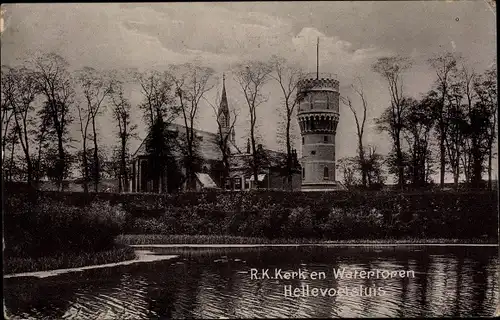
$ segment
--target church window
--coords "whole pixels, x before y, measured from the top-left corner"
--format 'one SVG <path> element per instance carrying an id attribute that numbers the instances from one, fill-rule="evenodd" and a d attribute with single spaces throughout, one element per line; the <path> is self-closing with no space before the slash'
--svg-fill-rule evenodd
<path id="1" fill-rule="evenodd" d="M 302 168 L 302 177 L 304 180 L 305 176 L 305 168 Z"/>
<path id="2" fill-rule="evenodd" d="M 306 143 L 305 142 L 305 138 L 303 136 L 302 138 L 302 144 Z"/>
<path id="3" fill-rule="evenodd" d="M 241 177 L 236 177 L 234 180 L 234 186 L 235 190 L 241 190 L 242 185 L 241 181 Z"/>
<path id="4" fill-rule="evenodd" d="M 327 180 L 329 179 L 329 172 L 328 167 L 324 167 L 324 179 Z"/>
<path id="5" fill-rule="evenodd" d="M 324 140 L 323 138 L 324 142 L 324 143 L 328 143 L 328 136 L 324 136 Z"/>
<path id="6" fill-rule="evenodd" d="M 314 151 L 313 149 L 311 152 L 311 155 L 315 155 L 316 153 L 315 149 Z"/>

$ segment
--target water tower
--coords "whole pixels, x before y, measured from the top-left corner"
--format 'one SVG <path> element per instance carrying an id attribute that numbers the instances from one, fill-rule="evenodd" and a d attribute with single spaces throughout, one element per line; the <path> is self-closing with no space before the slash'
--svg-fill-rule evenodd
<path id="1" fill-rule="evenodd" d="M 319 41 L 318 39 L 317 54 L 317 68 L 316 73 L 308 74 L 298 82 L 297 94 L 298 106 L 297 118 L 300 126 L 302 142 L 302 156 L 301 160 L 302 170 L 302 185 L 301 189 L 304 191 L 331 191 L 336 190 L 340 187 L 336 182 L 336 173 L 335 142 L 336 130 L 339 119 L 339 82 L 330 74 L 319 73 Z"/>

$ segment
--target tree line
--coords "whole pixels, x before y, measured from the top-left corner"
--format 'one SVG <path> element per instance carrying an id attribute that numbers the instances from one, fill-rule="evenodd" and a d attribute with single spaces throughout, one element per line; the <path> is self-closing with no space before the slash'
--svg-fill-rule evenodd
<path id="1" fill-rule="evenodd" d="M 441 188 L 445 186 L 445 174 L 453 175 L 454 187 L 458 189 L 461 175 L 467 187 L 474 188 L 484 187 L 483 178 L 484 172 L 488 174 L 487 187 L 492 188 L 492 160 L 496 156 L 495 145 L 497 121 L 497 79 L 496 64 L 492 66 L 482 73 L 475 72 L 459 54 L 443 53 L 434 56 L 427 61 L 435 74 L 435 79 L 431 89 L 417 98 L 409 96 L 405 91 L 404 79 L 411 70 L 412 62 L 408 57 L 396 56 L 379 58 L 372 66 L 372 70 L 382 78 L 387 86 L 390 100 L 380 116 L 374 119 L 378 132 L 387 132 L 391 143 L 391 151 L 386 157 L 376 152 L 376 148 L 364 145 L 367 116 L 368 100 L 364 95 L 361 78 L 358 84 L 351 86 L 361 102 L 355 106 L 349 97 L 342 97 L 342 101 L 350 110 L 356 123 L 358 146 L 356 156 L 340 159 L 339 165 L 344 183 L 349 187 L 375 188 L 383 184 L 386 178 L 386 173 L 394 175 L 399 189 L 429 187 L 433 182 L 432 175 L 439 174 L 438 184 Z"/>
<path id="2" fill-rule="evenodd" d="M 133 108 L 141 110 L 148 133 L 145 146 L 149 159 L 147 176 L 155 180 L 153 188 L 160 192 L 172 192 L 185 185 L 187 189 L 195 189 L 196 172 L 202 171 L 203 159 L 199 151 L 200 141 L 195 132 L 200 109 L 209 106 L 213 109 L 219 131 L 216 143 L 222 155 L 221 164 L 222 182 L 230 175 L 232 154 L 228 144 L 238 116 L 233 107 L 230 122 L 219 115 L 219 93 L 213 101 L 207 94 L 215 89 L 218 79 L 213 69 L 194 63 L 170 66 L 167 71 L 150 70 L 141 72 L 135 70 L 103 71 L 88 67 L 71 72 L 65 58 L 53 53 L 48 53 L 30 59 L 15 67 L 1 65 L 2 176 L 6 181 L 21 180 L 36 186 L 44 176 L 56 182 L 60 191 L 73 166 L 79 168 L 84 191 L 98 190 L 99 181 L 106 175 L 117 178 L 120 191 L 129 191 L 131 154 L 129 149 L 131 140 L 137 138 L 137 125 L 132 118 Z M 392 149 L 388 155 L 381 155 L 374 146 L 365 144 L 370 98 L 365 95 L 363 79 L 356 79 L 351 86 L 354 97 L 341 96 L 341 101 L 351 112 L 356 125 L 357 144 L 356 156 L 339 159 L 338 166 L 344 184 L 348 187 L 377 188 L 384 184 L 389 174 L 395 176 L 399 188 L 430 186 L 433 174 L 439 173 L 439 184 L 443 188 L 445 173 L 452 173 L 456 188 L 462 175 L 469 186 L 480 187 L 484 172 L 488 173 L 488 187 L 492 185 L 492 161 L 495 156 L 495 143 L 497 120 L 496 64 L 479 75 L 458 54 L 442 53 L 428 60 L 428 65 L 436 72 L 432 89 L 418 97 L 411 97 L 405 92 L 404 79 L 411 70 L 412 62 L 409 58 L 397 56 L 379 58 L 371 68 L 386 84 L 390 99 L 380 116 L 373 119 L 379 132 L 388 133 Z M 265 89 L 271 81 L 280 90 L 281 104 L 276 107 L 281 116 L 276 133 L 285 152 L 281 164 L 290 189 L 296 166 L 294 159 L 294 125 L 297 104 L 297 83 L 304 75 L 302 70 L 281 57 L 274 56 L 268 61 L 247 61 L 237 65 L 231 70 L 243 96 L 248 116 L 248 142 L 251 155 L 247 160 L 248 173 L 258 182 L 258 172 L 270 162 L 259 147 L 259 109 L 268 99 Z M 100 144 L 99 118 L 110 109 L 115 130 L 115 143 L 110 153 Z M 133 107 L 127 92 L 132 84 L 140 91 L 142 100 Z M 182 134 L 167 129 L 173 122 L 182 122 Z M 79 126 L 79 140 L 68 133 L 74 122 Z"/>
<path id="3" fill-rule="evenodd" d="M 130 140 L 137 138 L 137 124 L 132 120 L 133 108 L 141 110 L 148 134 L 144 142 L 149 160 L 147 176 L 155 179 L 153 189 L 166 192 L 177 190 L 184 184 L 188 190 L 195 188 L 195 173 L 201 170 L 203 159 L 199 152 L 199 139 L 195 133 L 200 108 L 212 106 L 219 129 L 216 143 L 222 154 L 223 180 L 229 176 L 231 152 L 228 143 L 238 115 L 233 109 L 232 120 L 225 124 L 217 114 L 219 101 L 210 101 L 206 94 L 216 87 L 217 78 L 213 69 L 194 63 L 170 66 L 167 71 L 103 70 L 87 67 L 74 71 L 70 70 L 68 62 L 58 54 L 47 53 L 23 61 L 20 66 L 1 66 L 2 179 L 9 181 L 24 181 L 36 187 L 44 177 L 54 181 L 61 191 L 64 187 L 64 180 L 68 178 L 73 168 L 78 168 L 85 193 L 92 189 L 97 192 L 99 183 L 105 175 L 117 178 L 120 192 L 129 191 L 131 154 L 130 149 Z M 257 173 L 267 163 L 257 146 L 258 107 L 268 99 L 262 92 L 264 85 L 271 79 L 281 86 L 284 98 L 284 133 L 287 154 L 283 160 L 290 183 L 292 173 L 292 148 L 291 123 L 296 102 L 293 97 L 300 71 L 292 66 L 283 58 L 273 57 L 272 61 L 266 63 L 250 61 L 236 66 L 232 71 L 244 97 L 250 118 L 249 135 L 252 155 L 248 163 L 249 169 L 257 182 Z M 112 113 L 112 124 L 115 128 L 115 142 L 110 153 L 101 144 L 99 120 L 108 111 Z M 143 97 L 138 105 L 133 106 L 127 94 L 130 84 L 135 85 Z M 181 121 L 183 127 L 181 135 L 168 129 L 172 123 Z M 76 123 L 79 133 L 79 139 L 69 133 Z M 229 130 L 220 130 L 224 124 Z"/>

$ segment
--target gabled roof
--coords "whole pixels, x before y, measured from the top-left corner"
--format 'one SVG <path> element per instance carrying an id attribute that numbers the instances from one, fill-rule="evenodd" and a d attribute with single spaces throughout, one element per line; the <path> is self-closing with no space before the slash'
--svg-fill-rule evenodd
<path id="1" fill-rule="evenodd" d="M 198 180 L 203 187 L 204 188 L 218 188 L 217 184 L 216 184 L 210 176 L 209 174 L 205 173 L 196 173 L 196 176 Z"/>
<path id="2" fill-rule="evenodd" d="M 285 161 L 286 157 L 286 153 L 263 148 L 263 150 L 266 157 L 271 167 L 277 167 L 283 165 L 283 161 Z M 248 168 L 248 160 L 252 154 L 250 153 L 240 153 L 235 155 L 231 159 L 231 166 L 234 168 Z"/>
<path id="3" fill-rule="evenodd" d="M 219 147 L 217 142 L 218 134 L 197 129 L 194 129 L 196 137 L 200 138 L 199 143 L 199 151 L 202 158 L 206 160 L 222 160 L 222 154 Z M 169 129 L 168 130 L 172 132 L 177 131 L 178 133 L 177 140 L 179 144 L 186 135 L 186 130 L 185 126 L 173 123 L 169 125 Z M 131 158 L 135 158 L 142 155 L 147 155 L 146 146 L 146 137 L 141 143 L 140 145 Z M 237 147 L 229 140 L 229 147 L 232 153 L 236 154 L 240 153 Z"/>

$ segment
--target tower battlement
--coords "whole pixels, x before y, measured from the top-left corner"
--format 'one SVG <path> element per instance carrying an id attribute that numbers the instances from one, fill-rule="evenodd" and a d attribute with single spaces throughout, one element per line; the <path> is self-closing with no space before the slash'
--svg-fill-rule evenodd
<path id="1" fill-rule="evenodd" d="M 298 92 L 313 90 L 331 90 L 338 91 L 339 89 L 339 81 L 335 79 L 331 78 L 307 78 L 300 80 L 298 83 Z"/>

